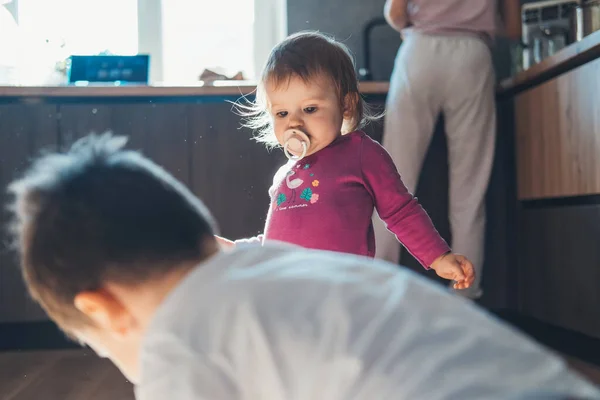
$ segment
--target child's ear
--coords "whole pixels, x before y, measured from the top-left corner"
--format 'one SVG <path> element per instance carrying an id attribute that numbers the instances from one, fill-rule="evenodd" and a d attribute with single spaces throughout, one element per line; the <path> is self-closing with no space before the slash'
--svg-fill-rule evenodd
<path id="1" fill-rule="evenodd" d="M 82 292 L 76 295 L 74 301 L 74 306 L 92 321 L 95 327 L 118 336 L 122 336 L 126 334 L 131 324 L 131 319 L 128 311 L 120 301 L 108 291 L 104 289 Z"/>
<path id="2" fill-rule="evenodd" d="M 343 111 L 343 115 L 344 119 L 348 120 L 353 118 L 356 114 L 356 110 L 359 104 L 359 93 L 349 93 L 344 97 Z"/>

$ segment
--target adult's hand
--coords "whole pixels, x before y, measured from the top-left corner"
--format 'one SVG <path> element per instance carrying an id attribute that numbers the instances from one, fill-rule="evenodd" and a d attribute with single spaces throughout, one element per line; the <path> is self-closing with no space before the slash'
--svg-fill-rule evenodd
<path id="1" fill-rule="evenodd" d="M 403 29 L 409 24 L 408 11 L 408 0 L 386 0 L 384 8 L 384 15 L 386 20 L 391 27 L 400 32 Z"/>

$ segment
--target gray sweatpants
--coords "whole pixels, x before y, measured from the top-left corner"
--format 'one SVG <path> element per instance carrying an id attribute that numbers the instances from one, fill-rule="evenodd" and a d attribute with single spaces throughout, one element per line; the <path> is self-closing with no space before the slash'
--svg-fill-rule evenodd
<path id="1" fill-rule="evenodd" d="M 423 161 L 434 132 L 434 126 L 440 113 L 444 114 L 449 156 L 449 214 L 452 236 L 452 251 L 466 255 L 475 265 L 477 277 L 473 286 L 461 294 L 474 299 L 481 294 L 480 282 L 484 255 L 485 205 L 484 201 L 493 161 L 495 141 L 496 119 L 494 92 L 495 79 L 490 50 L 484 41 L 471 36 L 438 36 L 419 34 L 411 34 L 405 38 L 396 59 L 387 101 L 384 128 L 383 145 L 391 155 L 409 191 L 414 194 L 422 167 Z M 379 219 L 374 217 L 377 252 L 376 257 L 399 263 L 400 245 Z"/>

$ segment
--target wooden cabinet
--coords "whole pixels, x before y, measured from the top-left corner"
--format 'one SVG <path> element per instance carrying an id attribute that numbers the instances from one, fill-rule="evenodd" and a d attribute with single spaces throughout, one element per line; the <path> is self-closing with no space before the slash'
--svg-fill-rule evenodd
<path id="1" fill-rule="evenodd" d="M 600 236 L 600 204 L 587 206 L 530 208 L 522 209 L 519 227 L 519 253 L 518 268 L 519 311 L 526 315 L 554 324 L 600 338 L 600 320 L 598 313 L 600 302 L 600 291 L 597 286 L 600 281 L 600 248 L 597 243 Z"/>
<path id="2" fill-rule="evenodd" d="M 268 189 L 272 183 L 274 173 L 286 160 L 280 150 L 269 151 L 262 145 L 253 140 L 251 131 L 241 127 L 241 118 L 231 112 L 231 104 L 213 103 L 202 103 L 189 105 L 188 118 L 190 138 L 191 188 L 205 203 L 216 217 L 222 234 L 226 237 L 233 239 L 248 237 L 262 233 L 269 204 Z"/>
<path id="3" fill-rule="evenodd" d="M 524 200 L 600 194 L 600 78 L 600 58 L 521 94 L 516 97 L 515 104 L 517 140 L 516 149 L 517 153 L 518 189 L 519 198 Z"/>
<path id="4" fill-rule="evenodd" d="M 206 203 L 218 222 L 224 236 L 238 238 L 254 235 L 262 231 L 268 203 L 268 189 L 274 173 L 283 160 L 278 150 L 271 154 L 261 145 L 253 141 L 250 130 L 241 128 L 241 119 L 232 112 L 231 105 L 220 98 L 204 98 L 198 102 L 148 103 L 61 105 L 60 136 L 63 147 L 70 145 L 73 141 L 92 132 L 99 133 L 109 131 L 116 135 L 123 135 L 129 137 L 128 148 L 140 151 L 185 184 Z"/>
<path id="5" fill-rule="evenodd" d="M 523 314 L 569 329 L 600 338 L 600 319 L 597 314 L 600 307 L 600 292 L 598 286 L 600 275 L 600 252 L 597 245 L 600 232 L 600 143 L 600 58 L 517 95 L 515 99 L 516 153 L 518 184 L 518 196 L 521 206 L 518 215 L 518 263 L 517 267 L 518 307 Z"/>
<path id="6" fill-rule="evenodd" d="M 76 139 L 94 132 L 99 134 L 108 131 L 116 135 L 123 135 L 129 137 L 128 148 L 140 150 L 147 156 L 165 168 L 178 179 L 186 184 L 190 184 L 190 168 L 189 159 L 190 151 L 188 125 L 188 106 L 184 103 L 170 103 L 164 104 L 148 103 L 144 104 L 132 103 L 115 103 L 111 104 L 60 104 L 60 118 L 59 125 L 60 141 L 63 148 L 70 146 Z"/>
<path id="7" fill-rule="evenodd" d="M 204 96 L 196 99 L 177 98 L 159 102 L 135 102 L 128 100 L 65 102 L 54 105 L 48 104 L 28 105 L 20 103 L 0 105 L 0 187 L 4 188 L 27 164 L 28 160 L 44 147 L 67 148 L 76 140 L 93 132 L 100 134 L 107 131 L 129 137 L 128 148 L 139 150 L 184 183 L 203 200 L 215 217 L 224 236 L 234 239 L 252 236 L 262 232 L 269 203 L 268 190 L 277 169 L 286 161 L 280 149 L 269 152 L 263 145 L 252 140 L 252 131 L 241 127 L 241 118 L 233 113 L 231 104 L 221 97 Z M 8 252 L 5 239 L 0 244 L 0 323 L 35 320 L 45 318 L 40 309 L 27 298 L 14 255 Z M 366 130 L 376 141 L 382 137 L 382 124 L 374 124 Z M 0 228 L 6 228 L 6 213 L 0 216 Z M 383 96 L 372 101 L 380 108 L 383 104 Z M 5 190 L 0 193 L 0 200 L 6 204 Z"/>
<path id="8" fill-rule="evenodd" d="M 11 250 L 6 232 L 8 217 L 5 207 L 9 199 L 6 193 L 6 186 L 21 174 L 31 158 L 36 155 L 44 148 L 56 148 L 58 144 L 58 120 L 57 105 L 0 104 L 0 202 L 1 206 L 0 211 L 0 323 L 10 321 L 26 321 L 37 320 L 45 318 L 44 313 L 27 295 L 16 260 L 16 254 Z"/>

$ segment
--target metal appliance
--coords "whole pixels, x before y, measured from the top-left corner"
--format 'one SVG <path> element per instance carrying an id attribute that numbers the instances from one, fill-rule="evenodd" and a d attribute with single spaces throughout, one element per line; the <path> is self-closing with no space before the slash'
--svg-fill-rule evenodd
<path id="1" fill-rule="evenodd" d="M 528 3 L 522 6 L 522 39 L 524 47 L 522 61 L 523 65 L 523 69 L 527 69 L 533 65 L 554 54 L 568 45 L 576 41 L 576 37 L 572 33 L 572 28 L 573 22 L 572 15 L 577 6 L 580 4 L 580 0 L 550 0 Z"/>
<path id="2" fill-rule="evenodd" d="M 600 0 L 581 0 L 581 4 L 575 8 L 572 14 L 572 20 L 571 31 L 577 41 L 581 40 L 585 37 L 594 32 L 600 30 Z"/>

